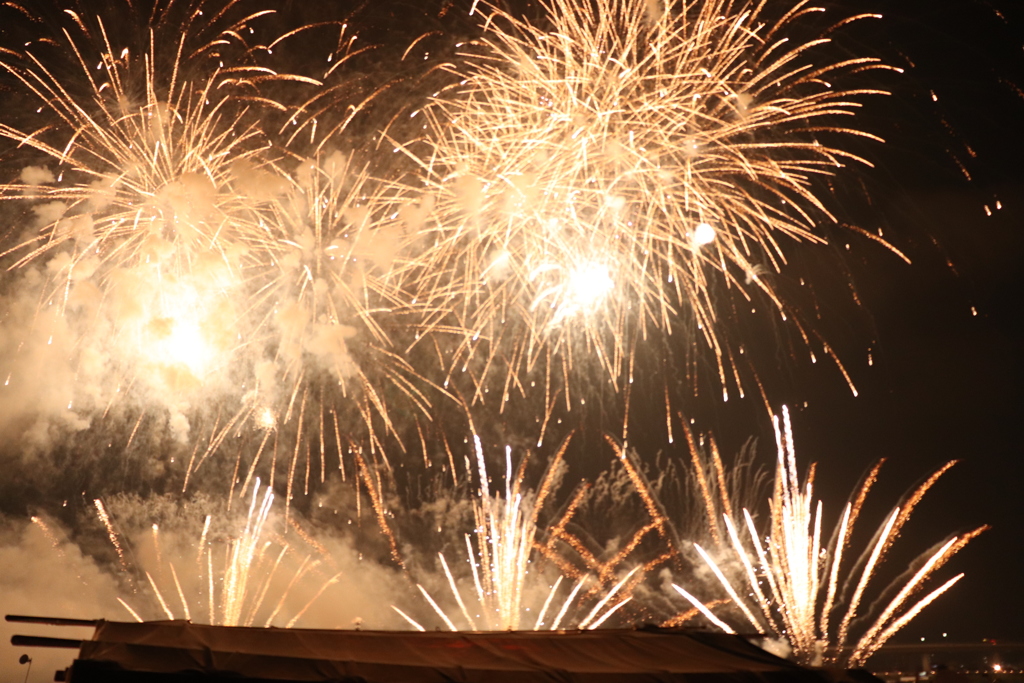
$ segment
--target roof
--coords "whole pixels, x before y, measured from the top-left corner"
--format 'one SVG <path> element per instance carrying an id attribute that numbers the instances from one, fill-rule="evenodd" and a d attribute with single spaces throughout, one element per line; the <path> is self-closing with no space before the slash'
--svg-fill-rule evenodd
<path id="1" fill-rule="evenodd" d="M 711 683 L 727 681 L 823 683 L 829 677 L 773 656 L 737 636 L 689 630 L 610 630 L 542 632 L 396 632 L 225 627 L 192 624 L 184 621 L 129 623 L 99 621 L 92 640 L 83 641 L 68 680 L 77 683 L 129 681 L 336 681 L 378 683 Z"/>

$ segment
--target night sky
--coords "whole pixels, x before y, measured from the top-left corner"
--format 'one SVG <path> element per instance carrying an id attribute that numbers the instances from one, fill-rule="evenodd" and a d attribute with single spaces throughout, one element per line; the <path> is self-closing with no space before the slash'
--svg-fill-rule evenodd
<path id="1" fill-rule="evenodd" d="M 909 265 L 863 238 L 838 239 L 833 254 L 798 250 L 799 265 L 819 287 L 823 334 L 845 362 L 859 393 L 854 397 L 833 365 L 774 357 L 776 365 L 764 375 L 771 400 L 792 408 L 798 459 L 819 462 L 818 489 L 835 519 L 840 505 L 873 462 L 886 458 L 863 525 L 876 524 L 898 499 L 948 460 L 960 460 L 927 495 L 898 542 L 890 563 L 906 562 L 949 534 L 988 524 L 992 526 L 939 573 L 966 572 L 965 578 L 893 639 L 895 643 L 942 639 L 961 643 L 982 639 L 1024 642 L 1024 594 L 1017 587 L 1024 572 L 1024 506 L 1021 485 L 1024 480 L 1024 360 L 1024 165 L 1024 94 L 1024 7 L 1014 2 L 964 2 L 830 3 L 829 10 L 879 12 L 885 17 L 854 37 L 852 48 L 907 68 L 904 74 L 883 80 L 892 96 L 868 101 L 864 114 L 887 143 L 864 152 L 876 167 L 864 173 L 846 219 L 868 229 L 877 229 L 913 261 Z M 727 405 L 701 402 L 693 408 L 704 428 L 735 451 L 750 434 L 760 438 L 762 454 L 771 457 L 772 432 L 761 408 L 749 400 Z M 863 305 L 854 307 L 839 292 L 850 283 Z M 778 345 L 770 337 L 762 339 L 770 367 Z M 838 275 L 836 258 L 848 270 Z"/>
<path id="2" fill-rule="evenodd" d="M 858 287 L 876 333 L 875 364 L 859 383 L 860 397 L 852 398 L 824 380 L 803 384 L 809 406 L 798 419 L 798 444 L 804 455 L 827 463 L 829 473 L 845 470 L 852 475 L 872 458 L 888 457 L 880 486 L 891 495 L 951 458 L 961 461 L 929 495 L 902 542 L 987 523 L 993 527 L 951 564 L 968 574 L 947 598 L 933 605 L 898 638 L 904 640 L 937 639 L 946 631 L 950 640 L 968 642 L 982 638 L 1024 641 L 1024 595 L 1016 587 L 1024 573 L 1024 506 L 1020 495 L 1024 472 L 1021 388 L 1024 384 L 1021 258 L 1024 253 L 1024 173 L 1022 169 L 1024 102 L 1018 89 L 1023 74 L 1024 20 L 1019 3 L 900 3 L 901 18 L 886 10 L 885 44 L 909 55 L 918 67 L 907 72 L 912 98 L 897 81 L 882 111 L 892 111 L 893 131 L 877 161 L 878 177 L 889 187 L 874 195 L 887 233 L 913 260 L 911 267 L 878 253 L 853 268 Z M 973 180 L 965 182 L 951 156 L 961 158 Z"/>
<path id="3" fill-rule="evenodd" d="M 961 460 L 924 499 L 896 546 L 889 563 L 905 562 L 950 534 L 990 523 L 992 529 L 967 546 L 938 576 L 967 572 L 964 579 L 895 638 L 904 642 L 942 638 L 965 643 L 986 638 L 1024 642 L 1024 591 L 1019 590 L 1024 571 L 1024 361 L 1024 166 L 1024 6 L 1017 0 L 900 1 L 894 10 L 871 0 L 824 2 L 839 13 L 882 10 L 885 19 L 849 32 L 845 47 L 858 54 L 876 54 L 908 71 L 881 77 L 892 96 L 869 99 L 864 127 L 886 138 L 886 145 L 865 145 L 861 150 L 876 166 L 858 171 L 863 184 L 836 192 L 851 221 L 873 232 L 878 229 L 913 261 L 910 266 L 871 241 L 854 236 L 824 248 L 834 250 L 822 261 L 812 248 L 795 250 L 793 264 L 819 283 L 823 333 L 847 364 L 860 395 L 854 397 L 832 364 L 784 358 L 763 374 L 770 399 L 792 409 L 798 458 L 820 463 L 818 489 L 833 515 L 867 467 L 880 458 L 888 459 L 869 501 L 864 524 L 876 524 L 901 495 L 948 460 Z M 759 437 L 766 462 L 771 462 L 771 429 L 762 406 L 753 400 L 725 403 L 707 397 L 685 404 L 703 431 L 714 432 L 728 454 L 751 436 Z M 362 9 L 378 26 L 375 36 L 404 35 L 437 12 L 434 3 L 381 3 Z M 776 358 L 775 338 L 755 340 L 765 358 Z M 315 12 L 347 16 L 352 8 L 340 1 Z M 285 16 L 310 14 L 295 1 L 280 8 Z M 858 293 L 862 306 L 850 304 L 847 284 Z M 466 11 L 458 2 L 450 12 Z"/>

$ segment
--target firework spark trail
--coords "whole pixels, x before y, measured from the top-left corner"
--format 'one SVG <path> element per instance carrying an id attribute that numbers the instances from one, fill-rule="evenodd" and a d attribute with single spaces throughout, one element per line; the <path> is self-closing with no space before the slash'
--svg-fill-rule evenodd
<path id="1" fill-rule="evenodd" d="M 831 544 L 821 544 L 823 504 L 814 500 L 813 467 L 802 484 L 798 476 L 789 412 L 784 409 L 782 419 L 775 421 L 778 456 L 773 496 L 770 501 L 770 529 L 767 541 L 763 542 L 747 509 L 743 511 L 749 538 L 742 540 L 731 517 L 724 516 L 730 542 L 719 546 L 724 557 L 737 558 L 744 568 L 745 586 L 764 620 L 757 619 L 738 590 L 710 555 L 698 546 L 698 552 L 754 629 L 769 631 L 788 640 L 798 661 L 810 664 L 839 664 L 846 667 L 860 666 L 896 632 L 961 578 L 957 576 L 918 600 L 913 599 L 933 573 L 987 527 L 982 527 L 949 539 L 933 551 L 920 556 L 911 566 L 911 574 L 898 577 L 881 593 L 887 602 L 872 618 L 870 626 L 847 648 L 850 628 L 859 611 L 862 599 L 895 536 L 895 531 L 926 492 L 953 463 L 947 464 L 910 494 L 904 504 L 891 510 L 864 552 L 863 559 L 847 570 L 854 585 L 852 594 L 842 596 L 845 607 L 833 639 L 831 628 L 832 611 L 840 594 L 841 566 L 854 522 L 877 475 L 878 467 L 873 468 L 845 507 Z M 733 630 L 695 597 L 676 585 L 676 590 L 722 630 Z M 761 589 L 763 580 L 769 590 Z"/>
<path id="2" fill-rule="evenodd" d="M 673 584 L 672 587 L 683 597 L 692 604 L 695 609 L 701 614 L 705 616 L 710 622 L 726 633 L 733 634 L 736 632 L 730 626 L 721 620 L 704 604 L 680 586 Z"/>
<path id="3" fill-rule="evenodd" d="M 108 513 L 101 499 L 98 498 L 93 501 L 99 518 L 103 524 L 112 545 L 115 549 L 122 569 L 127 569 L 124 553 L 118 535 L 113 526 Z"/>
<path id="4" fill-rule="evenodd" d="M 244 525 L 237 536 L 224 543 L 208 541 L 210 515 L 205 519 L 195 562 L 198 571 L 192 581 L 183 583 L 174 561 L 159 562 L 157 578 L 149 570 L 143 572 L 162 613 L 169 619 L 175 619 L 177 610 L 188 620 L 200 617 L 204 610 L 207 623 L 231 626 L 252 626 L 259 620 L 262 626 L 270 626 L 285 607 L 297 585 L 309 582 L 320 562 L 307 555 L 295 568 L 286 569 L 285 558 L 292 550 L 286 542 L 272 539 L 268 524 L 274 498 L 269 486 L 260 498 L 261 482 L 256 478 Z M 285 623 L 285 627 L 292 627 L 321 595 L 340 578 L 340 573 L 320 581 L 318 591 Z M 169 571 L 173 588 L 170 592 L 159 578 L 165 568 Z M 277 600 L 269 614 L 263 608 L 269 595 L 275 595 Z M 121 599 L 121 603 L 137 620 L 142 621 L 137 610 Z M 177 596 L 177 605 L 168 595 Z M 278 585 L 287 580 L 283 589 Z"/>
<path id="5" fill-rule="evenodd" d="M 479 494 L 474 501 L 475 532 L 465 535 L 467 558 L 475 591 L 475 605 L 467 603 L 443 553 L 438 556 L 454 600 L 471 630 L 516 630 L 525 625 L 524 616 L 531 611 L 537 614 L 532 624 L 533 631 L 545 628 L 557 630 L 574 605 L 579 593 L 592 577 L 570 567 L 569 573 L 578 579 L 565 598 L 557 597 L 565 576 L 560 574 L 544 592 L 544 598 L 539 610 L 530 605 L 531 583 L 542 582 L 543 578 L 533 567 L 536 553 L 551 559 L 555 551 L 537 541 L 539 512 L 562 475 L 562 458 L 569 444 L 567 437 L 549 462 L 541 482 L 535 493 L 524 489 L 526 461 L 513 468 L 511 447 L 506 447 L 506 474 L 503 494 L 492 495 L 482 444 L 478 435 L 473 434 L 473 443 L 479 482 Z M 588 613 L 578 621 L 577 627 L 583 629 L 597 628 L 631 600 L 631 591 L 643 576 L 646 567 L 636 566 L 621 578 L 616 577 L 609 568 L 622 562 L 623 556 L 602 566 L 593 558 L 599 569 L 596 584 L 587 595 L 596 597 Z M 421 584 L 416 584 L 425 599 L 450 630 L 458 630 L 453 620 Z M 550 624 L 544 619 L 558 598 L 562 603 Z M 396 606 L 396 612 L 417 629 L 423 627 Z"/>
<path id="6" fill-rule="evenodd" d="M 45 520 L 38 516 L 34 515 L 30 517 L 30 521 L 40 529 L 50 543 L 52 547 L 63 560 L 64 557 L 64 553 L 59 540 Z"/>
<path id="7" fill-rule="evenodd" d="M 810 57 L 828 38 L 793 45 L 781 36 L 817 8 L 801 3 L 773 23 L 762 3 L 670 2 L 654 17 L 650 3 L 602 0 L 592 3 L 546 0 L 543 28 L 482 2 L 485 36 L 452 72 L 460 80 L 423 111 L 433 135 L 419 158 L 437 208 L 428 248 L 404 270 L 419 299 L 456 300 L 458 325 L 469 332 L 451 367 L 463 367 L 479 353 L 484 367 L 504 367 L 513 375 L 528 373 L 550 356 L 573 359 L 572 342 L 578 339 L 618 385 L 638 339 L 690 320 L 715 356 L 723 392 L 732 381 L 744 392 L 737 356 L 720 333 L 725 308 L 715 303 L 724 293 L 747 302 L 758 290 L 810 346 L 815 333 L 804 328 L 768 278 L 784 266 L 786 241 L 824 242 L 817 221 L 834 222 L 815 180 L 838 173 L 849 163 L 868 163 L 838 143 L 872 135 L 838 121 L 855 113 L 863 97 L 879 91 L 842 84 L 857 71 L 889 68 L 872 58 L 849 58 L 813 67 Z"/>
<path id="8" fill-rule="evenodd" d="M 715 498 L 707 482 L 707 475 L 700 457 L 700 452 L 695 441 L 692 431 L 684 420 L 682 424 L 689 448 L 694 475 L 700 488 L 701 498 L 705 504 L 708 518 L 710 522 L 710 530 L 712 538 L 716 544 L 721 544 L 721 536 L 717 522 L 718 516 L 716 512 Z"/>
<path id="9" fill-rule="evenodd" d="M 619 444 L 607 434 L 604 438 L 614 450 L 618 460 L 624 467 L 635 490 L 643 502 L 652 526 L 657 530 L 659 537 L 666 545 L 670 552 L 677 552 L 679 544 L 673 533 L 664 510 L 653 494 L 651 486 L 641 470 L 634 461 L 636 456 L 623 445 Z"/>

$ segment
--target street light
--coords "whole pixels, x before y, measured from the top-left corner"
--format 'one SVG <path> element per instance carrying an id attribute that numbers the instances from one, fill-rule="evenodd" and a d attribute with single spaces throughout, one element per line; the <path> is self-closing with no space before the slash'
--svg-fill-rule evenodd
<path id="1" fill-rule="evenodd" d="M 22 654 L 19 659 L 19 664 L 28 664 L 28 668 L 26 672 L 25 682 L 27 683 L 29 674 L 31 670 L 32 658 L 27 654 Z"/>

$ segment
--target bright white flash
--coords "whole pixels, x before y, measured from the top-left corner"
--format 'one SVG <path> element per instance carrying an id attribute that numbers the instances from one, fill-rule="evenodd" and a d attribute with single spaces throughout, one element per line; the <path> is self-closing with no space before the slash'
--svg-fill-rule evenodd
<path id="1" fill-rule="evenodd" d="M 166 363 L 186 365 L 196 377 L 201 377 L 208 367 L 212 359 L 212 350 L 207 342 L 197 321 L 180 319 L 174 321 L 170 334 L 160 342 L 158 356 L 162 356 Z"/>
<path id="2" fill-rule="evenodd" d="M 697 225 L 693 233 L 693 244 L 698 247 L 711 243 L 716 237 L 716 229 L 705 221 Z"/>
<path id="3" fill-rule="evenodd" d="M 257 417 L 256 422 L 259 427 L 265 430 L 272 430 L 276 428 L 277 424 L 277 419 L 274 413 L 270 407 L 264 407 L 257 412 Z"/>
<path id="4" fill-rule="evenodd" d="M 601 262 L 586 261 L 565 272 L 557 266 L 549 264 L 540 267 L 533 271 L 532 279 L 548 273 L 563 273 L 557 284 L 553 284 L 541 290 L 533 303 L 533 308 L 548 300 L 555 313 L 549 325 L 557 325 L 567 318 L 580 314 L 587 315 L 593 313 L 603 302 L 615 286 L 609 267 Z"/>
<path id="5" fill-rule="evenodd" d="M 211 322 L 205 311 L 201 292 L 190 285 L 169 286 L 168 296 L 148 307 L 147 315 L 142 318 L 135 339 L 137 351 L 145 362 L 166 368 L 183 368 L 195 379 L 202 381 L 209 372 L 215 361 L 217 351 L 209 335 L 215 330 L 209 329 Z"/>
<path id="6" fill-rule="evenodd" d="M 566 289 L 566 299 L 565 303 L 577 310 L 590 311 L 601 303 L 614 287 L 614 283 L 607 265 L 594 262 L 587 262 L 576 268 L 570 273 Z"/>

